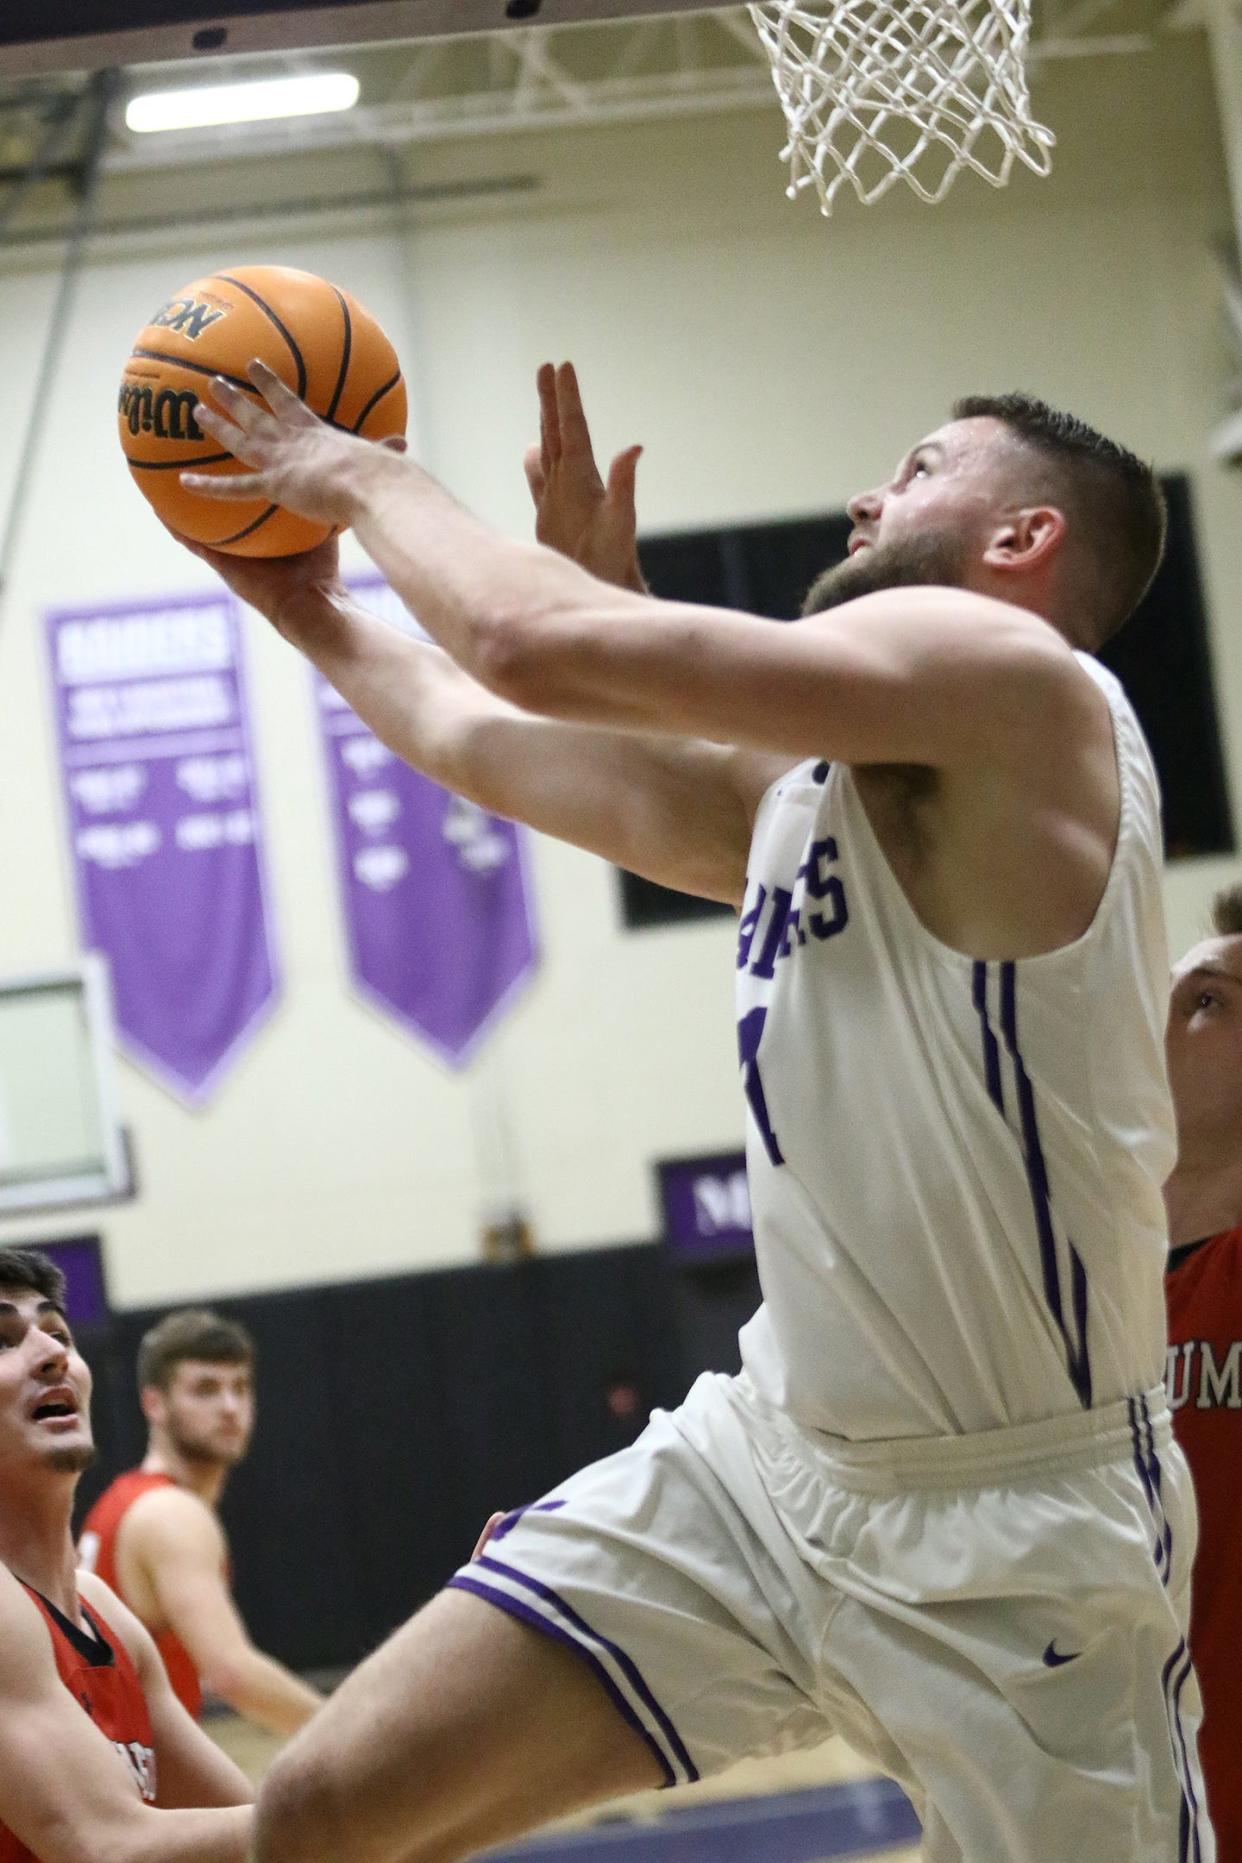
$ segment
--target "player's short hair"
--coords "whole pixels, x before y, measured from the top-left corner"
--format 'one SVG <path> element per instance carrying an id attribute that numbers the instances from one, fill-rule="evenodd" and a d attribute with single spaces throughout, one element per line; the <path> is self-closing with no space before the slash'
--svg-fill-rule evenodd
<path id="1" fill-rule="evenodd" d="M 1095 574 L 1075 577 L 1075 593 L 1085 608 L 1071 616 L 1077 644 L 1094 651 L 1118 631 L 1139 605 L 1161 564 L 1167 531 L 1167 503 L 1151 465 L 1077 418 L 1025 393 L 1013 392 L 993 396 L 975 395 L 958 400 L 953 409 L 954 420 L 988 416 L 1004 424 L 1045 471 L 1032 485 L 1032 496 L 1056 505 L 1066 518 L 1078 565 L 1090 564 Z"/>
<path id="2" fill-rule="evenodd" d="M 1242 935 L 1242 881 L 1218 891 L 1212 900 L 1211 919 L 1213 931 L 1219 937 L 1229 937 Z"/>
<path id="3" fill-rule="evenodd" d="M 64 1275 L 51 1259 L 39 1250 L 21 1247 L 0 1247 L 0 1288 L 11 1291 L 29 1291 L 52 1303 L 63 1312 L 66 1300 L 66 1283 Z"/>
<path id="4" fill-rule="evenodd" d="M 254 1341 L 244 1326 L 209 1309 L 194 1308 L 175 1311 L 165 1316 L 143 1336 L 139 1346 L 137 1373 L 140 1390 L 151 1386 L 167 1392 L 177 1366 L 187 1360 L 228 1365 L 252 1365 L 255 1357 Z"/>

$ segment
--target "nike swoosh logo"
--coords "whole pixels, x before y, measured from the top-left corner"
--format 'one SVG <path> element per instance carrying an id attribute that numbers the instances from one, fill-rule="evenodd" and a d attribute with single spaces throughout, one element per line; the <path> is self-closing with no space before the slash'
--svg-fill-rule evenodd
<path id="1" fill-rule="evenodd" d="M 1057 1651 L 1054 1638 L 1047 1646 L 1043 1654 L 1043 1663 L 1050 1668 L 1062 1665 L 1076 1660 L 1080 1652 L 1071 1652 L 1067 1654 L 1063 1654 Z"/>

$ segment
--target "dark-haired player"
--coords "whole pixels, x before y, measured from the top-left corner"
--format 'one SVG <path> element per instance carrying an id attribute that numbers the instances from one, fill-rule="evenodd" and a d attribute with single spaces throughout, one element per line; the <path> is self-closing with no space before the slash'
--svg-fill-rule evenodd
<path id="1" fill-rule="evenodd" d="M 1242 1861 L 1242 1666 L 1238 1653 L 1242 1616 L 1242 884 L 1218 893 L 1212 907 L 1212 936 L 1193 947 L 1174 969 L 1166 1048 L 1179 1137 L 1178 1164 L 1166 1187 L 1171 1246 L 1166 1283 L 1170 1340 L 1167 1378 L 1176 1434 L 1194 1478 L 1201 1527 L 1194 1575 L 1190 1641 L 1205 1703 L 1201 1752 L 1221 1863 Z"/>
<path id="2" fill-rule="evenodd" d="M 79 1547 L 84 1565 L 100 1574 L 152 1632 L 176 1692 L 190 1713 L 200 1713 L 203 1685 L 240 1714 L 275 1733 L 288 1735 L 304 1724 L 322 1700 L 316 1691 L 253 1644 L 232 1596 L 227 1542 L 216 1510 L 229 1473 L 246 1455 L 254 1423 L 254 1343 L 242 1325 L 205 1308 L 170 1312 L 143 1336 L 138 1355 L 138 1385 L 150 1435 L 142 1466 L 119 1475 L 96 1501 L 84 1523 Z"/>
<path id="3" fill-rule="evenodd" d="M 63 1276 L 37 1251 L 0 1250 L 0 1863 L 242 1863 L 252 1823 L 248 1782 L 191 1720 L 174 1696 L 150 1636 L 98 1577 L 76 1573 L 70 1518 L 76 1484 L 94 1454 L 89 1412 L 91 1377 L 73 1342 L 65 1317 Z"/>
<path id="4" fill-rule="evenodd" d="M 349 601 L 329 548 L 279 564 L 216 559 L 221 574 L 310 656 L 389 745 L 448 787 L 647 875 L 738 907 L 738 1031 L 763 1308 L 744 1331 L 741 1377 L 705 1377 L 634 1444 L 498 1524 L 479 1558 L 358 1671 L 277 1761 L 260 1796 L 256 1853 L 262 1862 L 449 1863 L 579 1803 L 842 1732 L 915 1796 L 932 1863 L 1160 1863 L 1213 1856 L 1195 1747 L 1199 1700 L 1185 1644 L 1194 1512 L 1164 1399 L 1163 1200 L 1175 1136 L 1161 1046 L 1167 985 L 1156 777 L 1132 710 L 1091 654 L 1139 601 L 1162 551 L 1163 502 L 1148 469 L 1082 423 L 1022 396 L 969 401 L 851 506 L 850 559 L 818 584 L 798 626 L 645 598 L 634 590 L 631 454 L 601 483 L 571 370 L 542 372 L 543 442 L 531 473 L 544 549 L 498 539 L 412 463 L 322 426 L 268 371 L 253 369 L 262 400 L 219 385 L 198 420 L 253 471 L 193 483 L 208 496 L 271 499 L 355 532 L 439 648 L 375 623 Z"/>

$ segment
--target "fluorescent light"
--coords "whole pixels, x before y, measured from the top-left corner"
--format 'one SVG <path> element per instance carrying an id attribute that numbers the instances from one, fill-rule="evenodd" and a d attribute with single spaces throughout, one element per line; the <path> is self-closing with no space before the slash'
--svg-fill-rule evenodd
<path id="1" fill-rule="evenodd" d="M 126 108 L 126 125 L 131 131 L 142 133 L 175 130 L 346 110 L 355 104 L 359 94 L 359 80 L 352 74 L 340 72 L 325 72 L 293 77 L 147 93 L 132 98 Z"/>

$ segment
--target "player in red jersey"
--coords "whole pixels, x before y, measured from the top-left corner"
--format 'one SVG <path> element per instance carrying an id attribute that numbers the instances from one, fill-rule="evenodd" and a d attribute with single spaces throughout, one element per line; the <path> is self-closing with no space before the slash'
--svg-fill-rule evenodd
<path id="1" fill-rule="evenodd" d="M 246 1455 L 254 1423 L 253 1344 L 245 1328 L 209 1310 L 191 1309 L 168 1314 L 144 1336 L 138 1355 L 138 1383 L 151 1436 L 142 1466 L 120 1475 L 94 1504 L 83 1525 L 80 1558 L 118 1593 L 153 1634 L 177 1695 L 192 1715 L 200 1711 L 203 1685 L 242 1715 L 278 1735 L 295 1732 L 321 1704 L 318 1693 L 252 1643 L 232 1596 L 226 1540 L 216 1509 L 229 1473 Z"/>
<path id="2" fill-rule="evenodd" d="M 1220 1863 L 1242 1863 L 1242 1667 L 1237 1654 L 1242 1612 L 1242 889 L 1242 883 L 1219 894 L 1213 904 L 1213 936 L 1194 947 L 1175 968 L 1166 1049 L 1178 1123 L 1179 1161 L 1166 1186 L 1171 1248 L 1166 1282 L 1170 1339 L 1167 1381 L 1176 1434 L 1192 1470 L 1201 1521 L 1193 1582 L 1190 1642 L 1205 1707 L 1199 1742 Z"/>
<path id="3" fill-rule="evenodd" d="M 64 1319 L 64 1279 L 49 1260 L 33 1251 L 0 1248 L 0 1863 L 240 1863 L 246 1854 L 252 1819 L 249 1782 L 189 1718 L 173 1694 L 153 1642 L 136 1618 L 97 1576 L 76 1573 L 70 1518 L 78 1478 L 94 1455 L 89 1413 L 91 1378 Z"/>

